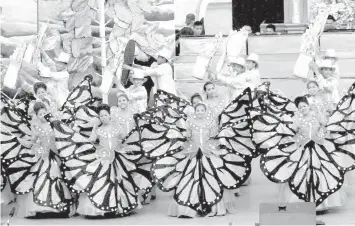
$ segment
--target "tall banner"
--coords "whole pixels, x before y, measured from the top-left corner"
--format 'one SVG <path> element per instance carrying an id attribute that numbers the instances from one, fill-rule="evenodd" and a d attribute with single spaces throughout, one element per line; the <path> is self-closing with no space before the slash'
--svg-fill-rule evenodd
<path id="1" fill-rule="evenodd" d="M 207 71 L 207 69 L 210 65 L 213 57 L 216 53 L 218 50 L 223 39 L 222 33 L 220 33 L 215 36 L 215 38 L 216 38 L 214 42 L 211 46 L 204 48 L 205 50 L 198 55 L 200 56 L 197 57 L 195 65 L 193 70 L 193 74 L 192 76 L 196 78 L 201 80 L 204 78 Z"/>
<path id="2" fill-rule="evenodd" d="M 248 37 L 248 32 L 244 30 L 239 30 L 241 31 L 232 31 L 228 37 L 226 41 L 225 47 L 222 56 L 219 61 L 216 68 L 217 73 L 219 73 L 222 69 L 225 61 L 225 57 L 239 57 L 242 51 L 245 47 L 246 45 L 246 41 Z"/>
<path id="3" fill-rule="evenodd" d="M 319 53 L 319 41 L 320 37 L 323 33 L 327 18 L 329 14 L 329 10 L 325 10 L 318 14 L 314 21 L 309 25 L 309 27 L 302 36 L 301 46 L 300 50 L 300 54 L 297 60 L 294 68 L 293 75 L 299 78 L 308 80 L 312 74 L 309 67 L 309 63 L 314 60 L 314 59 Z"/>

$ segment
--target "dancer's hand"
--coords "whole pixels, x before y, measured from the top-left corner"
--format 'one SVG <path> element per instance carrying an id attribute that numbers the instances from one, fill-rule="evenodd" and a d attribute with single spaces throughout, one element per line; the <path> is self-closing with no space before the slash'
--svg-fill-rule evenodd
<path id="1" fill-rule="evenodd" d="M 318 68 L 315 62 L 313 61 L 312 60 L 309 64 L 309 67 L 314 70 L 317 70 Z"/>

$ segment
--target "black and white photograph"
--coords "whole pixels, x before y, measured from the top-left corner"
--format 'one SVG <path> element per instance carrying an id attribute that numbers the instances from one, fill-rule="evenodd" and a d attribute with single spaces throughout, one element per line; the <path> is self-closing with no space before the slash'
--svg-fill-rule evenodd
<path id="1" fill-rule="evenodd" d="M 20 225 L 288 225 L 355 225 L 355 0 L 4 0 L 0 2 L 1 134 L 1 226 Z"/>

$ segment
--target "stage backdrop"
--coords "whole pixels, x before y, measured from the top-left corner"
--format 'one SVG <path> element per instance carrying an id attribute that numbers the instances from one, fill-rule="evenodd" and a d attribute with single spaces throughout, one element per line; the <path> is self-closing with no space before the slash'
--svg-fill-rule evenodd
<path id="1" fill-rule="evenodd" d="M 260 31 L 259 27 L 262 22 L 266 20 L 266 23 L 284 23 L 284 0 L 232 0 L 233 16 L 233 28 L 236 29 L 241 28 L 242 26 L 247 24 L 251 26 L 254 32 Z"/>

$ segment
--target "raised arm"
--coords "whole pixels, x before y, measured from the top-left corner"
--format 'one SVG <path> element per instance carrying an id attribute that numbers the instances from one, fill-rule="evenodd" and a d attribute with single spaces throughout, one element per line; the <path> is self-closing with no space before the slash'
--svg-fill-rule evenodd
<path id="1" fill-rule="evenodd" d="M 226 84 L 236 88 L 241 87 L 245 87 L 246 81 L 246 79 L 244 75 L 242 74 L 235 76 L 232 77 L 223 75 L 222 74 L 218 74 L 216 77 L 217 81 L 219 81 Z"/>
<path id="2" fill-rule="evenodd" d="M 339 86 L 339 82 L 338 79 L 334 78 L 329 80 L 324 79 L 323 76 L 318 76 L 317 79 L 318 85 L 319 83 L 320 88 L 324 89 L 328 91 L 332 91 L 336 90 Z"/>

